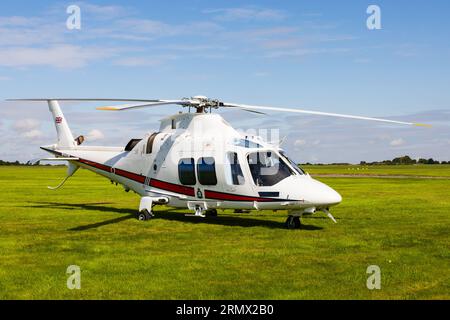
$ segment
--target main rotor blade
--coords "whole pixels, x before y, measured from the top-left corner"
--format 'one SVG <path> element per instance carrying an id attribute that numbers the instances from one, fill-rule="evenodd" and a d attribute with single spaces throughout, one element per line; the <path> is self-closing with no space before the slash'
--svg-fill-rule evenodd
<path id="1" fill-rule="evenodd" d="M 431 125 L 424 124 L 418 123 L 414 123 L 399 121 L 378 118 L 359 116 L 331 113 L 322 112 L 297 109 L 284 108 L 280 108 L 261 106 L 245 105 L 241 104 L 227 103 L 223 103 L 223 107 L 232 107 L 246 109 L 264 110 L 271 111 L 287 112 L 317 115 L 344 118 L 364 120 L 383 122 L 390 123 L 406 125 L 422 126 L 427 127 L 431 127 Z"/>
<path id="2" fill-rule="evenodd" d="M 253 113 L 263 115 L 267 115 L 267 113 L 262 112 L 254 110 L 252 110 L 244 108 L 236 108 L 243 111 L 244 111 Z"/>
<path id="3" fill-rule="evenodd" d="M 190 103 L 189 101 L 183 100 L 168 100 L 162 101 L 158 102 L 142 104 L 128 104 L 112 106 L 107 106 L 99 107 L 95 108 L 98 110 L 107 111 L 122 111 L 127 110 L 144 108 L 151 107 L 174 104 L 175 105 L 189 105 Z"/>
<path id="4" fill-rule="evenodd" d="M 162 100 L 157 100 L 135 99 L 124 99 L 102 98 L 39 98 L 37 99 L 6 99 L 6 101 L 20 101 L 39 102 L 48 101 L 52 100 L 61 101 L 85 102 L 107 101 L 116 102 L 159 102 Z"/>

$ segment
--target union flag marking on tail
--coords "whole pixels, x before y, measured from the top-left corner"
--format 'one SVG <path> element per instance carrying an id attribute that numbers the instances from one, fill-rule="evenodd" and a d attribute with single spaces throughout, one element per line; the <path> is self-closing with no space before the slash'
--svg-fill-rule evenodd
<path id="1" fill-rule="evenodd" d="M 59 124 L 62 122 L 63 118 L 61 117 L 56 117 L 55 120 L 56 123 Z"/>

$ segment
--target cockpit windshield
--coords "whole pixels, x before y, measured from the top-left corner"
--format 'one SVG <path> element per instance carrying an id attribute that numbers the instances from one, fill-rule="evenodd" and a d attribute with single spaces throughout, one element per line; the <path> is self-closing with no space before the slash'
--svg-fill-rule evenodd
<path id="1" fill-rule="evenodd" d="M 255 184 L 259 186 L 272 186 L 278 183 L 284 179 L 294 174 L 293 172 L 282 158 L 279 157 L 275 152 L 269 151 L 265 151 L 261 152 L 256 152 L 249 154 L 247 158 L 250 170 Z"/>
<path id="2" fill-rule="evenodd" d="M 301 175 L 305 175 L 306 174 L 304 170 L 297 164 L 288 157 L 286 155 L 284 152 L 280 151 L 280 153 L 285 160 L 288 161 L 296 172 Z"/>

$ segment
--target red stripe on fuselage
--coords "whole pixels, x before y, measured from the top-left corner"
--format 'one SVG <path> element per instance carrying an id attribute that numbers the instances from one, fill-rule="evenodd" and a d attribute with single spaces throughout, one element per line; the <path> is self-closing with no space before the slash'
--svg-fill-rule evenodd
<path id="1" fill-rule="evenodd" d="M 143 184 L 144 184 L 146 177 L 135 173 L 130 172 L 120 169 L 115 169 L 115 174 Z"/>
<path id="2" fill-rule="evenodd" d="M 95 162 L 83 159 L 79 159 L 79 162 L 83 163 L 101 170 L 104 171 L 110 172 L 111 168 L 111 167 Z"/>
<path id="3" fill-rule="evenodd" d="M 219 200 L 232 201 L 240 201 L 255 202 L 253 201 L 262 202 L 266 202 L 283 201 L 280 199 L 264 198 L 238 195 L 227 193 L 218 192 L 207 190 L 205 192 L 205 197 L 211 199 Z"/>
<path id="4" fill-rule="evenodd" d="M 160 189 L 173 192 L 182 194 L 194 197 L 195 195 L 195 190 L 193 187 L 189 187 L 175 184 L 162 181 L 155 179 L 151 179 L 150 182 L 150 186 Z"/>
<path id="5" fill-rule="evenodd" d="M 249 196 L 245 196 L 227 193 L 205 190 L 204 193 L 205 198 L 209 199 L 227 201 L 254 202 L 273 202 L 288 201 L 290 200 L 285 200 L 273 198 L 264 198 Z M 146 177 L 138 174 L 120 169 L 116 169 L 106 165 L 83 159 L 77 160 L 82 163 L 101 170 L 121 176 L 139 183 L 144 184 Z M 151 178 L 149 184 L 151 186 L 160 189 L 193 197 L 195 197 L 195 188 L 171 183 Z"/>
<path id="6" fill-rule="evenodd" d="M 86 164 L 93 167 L 101 170 L 104 171 L 118 175 L 142 184 L 145 182 L 146 177 L 138 174 L 120 169 L 113 168 L 109 166 L 105 165 L 95 162 L 83 159 L 80 159 L 79 162 Z"/>

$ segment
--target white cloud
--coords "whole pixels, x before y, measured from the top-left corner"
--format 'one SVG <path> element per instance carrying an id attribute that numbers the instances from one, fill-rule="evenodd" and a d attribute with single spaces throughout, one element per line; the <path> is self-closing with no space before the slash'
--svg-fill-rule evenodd
<path id="1" fill-rule="evenodd" d="M 25 132 L 37 129 L 40 127 L 40 123 L 38 120 L 34 119 L 26 118 L 27 119 L 16 120 L 13 126 L 16 131 L 21 132 Z"/>
<path id="2" fill-rule="evenodd" d="M 92 141 L 103 140 L 105 137 L 102 131 L 101 131 L 97 129 L 93 129 L 88 133 L 87 137 L 86 137 L 88 141 Z"/>
<path id="3" fill-rule="evenodd" d="M 215 23 L 211 22 L 195 22 L 183 24 L 170 24 L 156 20 L 133 18 L 126 18 L 128 19 L 123 19 L 117 22 L 116 31 L 123 34 L 130 35 L 145 35 L 152 39 L 163 37 L 169 37 L 185 35 L 192 35 L 199 36 L 212 35 L 223 29 Z"/>
<path id="4" fill-rule="evenodd" d="M 396 146 L 400 146 L 405 144 L 405 141 L 401 138 L 397 139 L 395 139 L 390 142 L 390 145 L 396 147 Z"/>
<path id="5" fill-rule="evenodd" d="M 279 10 L 260 8 L 252 8 L 248 7 L 246 8 L 234 8 L 212 9 L 204 10 L 203 13 L 208 14 L 213 14 L 215 19 L 224 21 L 245 20 L 260 20 L 264 21 L 277 20 L 281 20 L 286 17 L 285 13 Z"/>
<path id="6" fill-rule="evenodd" d="M 297 48 L 299 49 L 285 50 L 281 50 L 268 53 L 266 57 L 270 58 L 291 57 L 302 57 L 310 55 L 325 54 L 338 54 L 347 53 L 351 51 L 349 48 Z"/>
<path id="7" fill-rule="evenodd" d="M 49 66 L 64 69 L 70 69 L 84 67 L 90 62 L 108 57 L 114 55 L 114 50 L 98 47 L 85 47 L 69 45 L 59 45 L 46 48 L 14 47 L 7 48 L 0 50 L 0 66 L 13 67 L 45 66 Z"/>
<path id="8" fill-rule="evenodd" d="M 141 67 L 156 66 L 160 65 L 166 61 L 176 59 L 176 56 L 166 56 L 162 57 L 130 57 L 116 60 L 114 63 L 115 65 L 129 67 Z"/>
<path id="9" fill-rule="evenodd" d="M 277 39 L 282 36 L 291 35 L 300 30 L 296 27 L 274 26 L 276 27 L 262 28 L 257 28 L 247 29 L 236 31 L 224 32 L 223 35 L 225 37 L 232 40 L 240 40 L 246 42 L 250 40 L 254 41 L 257 40 L 266 40 L 270 37 L 276 37 Z"/>
<path id="10" fill-rule="evenodd" d="M 22 46 L 24 47 L 33 45 L 62 43 L 64 39 L 64 34 L 67 30 L 61 24 L 53 23 L 49 20 L 45 19 L 29 17 L 0 17 L 0 46 Z"/>
<path id="11" fill-rule="evenodd" d="M 173 44 L 169 45 L 157 46 L 161 49 L 166 49 L 176 51 L 188 52 L 192 52 L 217 51 L 224 51 L 229 49 L 227 46 L 223 45 L 200 44 L 184 44 L 186 45 L 178 44 Z"/>
<path id="12" fill-rule="evenodd" d="M 310 141 L 308 141 L 305 139 L 297 139 L 299 140 L 295 140 L 294 145 L 296 147 L 313 146 L 317 146 L 319 145 L 321 141 L 319 139 L 315 139 Z"/>
<path id="13" fill-rule="evenodd" d="M 128 33 L 137 33 L 150 35 L 163 36 L 163 35 L 167 36 L 176 35 L 178 32 L 177 28 L 165 23 L 159 21 L 147 19 L 140 19 L 135 18 L 131 19 L 126 19 L 119 21 L 119 26 L 123 28 Z"/>
<path id="14" fill-rule="evenodd" d="M 42 138 L 44 135 L 42 131 L 35 129 L 36 130 L 32 130 L 22 133 L 22 136 L 27 139 L 35 139 Z"/>
<path id="15" fill-rule="evenodd" d="M 94 15 L 99 18 L 106 19 L 110 19 L 115 18 L 126 15 L 130 13 L 130 9 L 122 6 L 114 5 L 98 5 L 84 2 L 80 2 L 79 4 L 82 14 L 86 13 Z"/>
<path id="16" fill-rule="evenodd" d="M 24 119 L 16 120 L 13 125 L 13 129 L 20 134 L 20 136 L 24 138 L 29 140 L 34 139 L 38 139 L 44 137 L 43 131 L 39 130 L 39 129 L 41 125 L 40 121 L 31 118 L 28 118 Z"/>
<path id="17" fill-rule="evenodd" d="M 223 25 L 223 19 L 260 21 L 273 20 L 279 21 L 286 17 L 286 13 L 279 10 L 254 7 L 230 8 L 206 10 L 207 18 L 199 22 L 194 20 L 180 23 L 161 20 L 140 18 L 136 9 L 115 5 L 100 5 L 83 2 L 76 2 L 87 17 L 80 32 L 71 32 L 66 29 L 60 15 L 65 9 L 64 5 L 58 5 L 39 18 L 18 16 L 0 17 L 0 66 L 20 68 L 39 66 L 49 66 L 61 69 L 81 68 L 100 60 L 107 60 L 115 65 L 130 67 L 141 66 L 158 66 L 170 60 L 164 57 L 173 55 L 173 51 L 184 51 L 183 58 L 200 58 L 204 59 L 231 58 L 230 51 L 236 49 L 247 52 L 257 49 L 261 52 L 261 48 L 268 53 L 274 53 L 273 57 L 322 53 L 316 50 L 302 51 L 295 35 L 300 28 L 279 23 L 275 25 L 255 28 L 254 26 L 232 30 Z M 177 45 L 164 47 L 158 41 L 170 37 L 194 37 L 196 41 L 189 41 L 188 45 L 180 41 Z M 130 41 L 146 45 L 140 49 L 148 55 L 144 57 L 134 57 L 136 49 L 133 45 L 116 45 L 116 41 Z M 148 45 L 149 42 L 155 42 L 150 53 Z M 201 38 L 206 38 L 203 43 L 197 40 Z M 280 52 L 272 52 L 280 48 Z M 100 46 L 108 42 L 107 46 Z M 289 36 L 288 40 L 282 37 Z M 223 43 L 228 44 L 224 48 Z"/>
<path id="18" fill-rule="evenodd" d="M 19 26 L 21 27 L 34 25 L 41 20 L 37 18 L 31 18 L 20 16 L 11 16 L 9 17 L 0 17 L 0 27 L 5 27 L 5 26 L 9 27 L 12 26 L 16 27 Z"/>
<path id="19" fill-rule="evenodd" d="M 267 49 L 279 49 L 294 48 L 299 47 L 302 43 L 301 39 L 295 38 L 289 38 L 285 39 L 273 39 L 266 41 L 262 43 L 262 46 Z"/>

